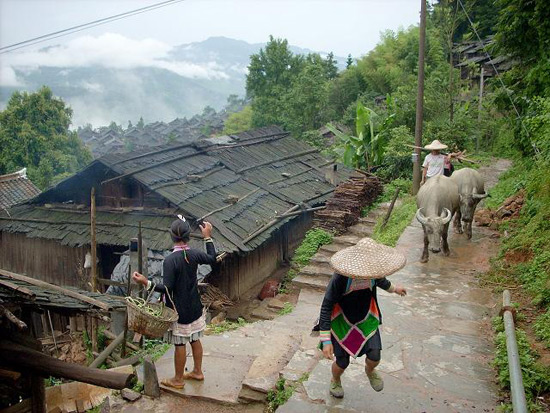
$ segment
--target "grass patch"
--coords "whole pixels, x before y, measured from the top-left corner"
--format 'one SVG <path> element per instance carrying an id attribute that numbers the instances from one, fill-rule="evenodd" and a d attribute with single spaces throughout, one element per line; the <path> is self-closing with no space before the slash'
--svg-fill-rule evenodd
<path id="1" fill-rule="evenodd" d="M 226 320 L 221 323 L 214 325 L 208 325 L 208 329 L 210 333 L 215 335 L 217 334 L 221 334 L 225 332 L 234 330 L 242 327 L 247 324 L 246 320 L 240 317 L 236 320 L 238 321 L 234 322 Z"/>
<path id="2" fill-rule="evenodd" d="M 398 178 L 385 185 L 382 193 L 371 205 L 367 206 L 362 209 L 361 214 L 363 217 L 367 216 L 369 212 L 377 208 L 381 204 L 387 202 L 391 202 L 394 196 L 396 188 L 400 188 L 399 198 L 404 198 L 411 194 L 412 185 L 412 181 L 410 179 Z"/>
<path id="3" fill-rule="evenodd" d="M 283 307 L 279 312 L 278 314 L 280 315 L 284 315 L 289 314 L 293 311 L 294 308 L 291 303 L 287 302 L 285 302 Z"/>
<path id="4" fill-rule="evenodd" d="M 299 273 L 300 269 L 308 264 L 310 260 L 322 245 L 330 244 L 333 239 L 333 234 L 325 230 L 318 228 L 314 228 L 307 232 L 300 246 L 297 248 L 291 261 L 291 267 L 281 282 L 279 293 L 288 293 L 288 286 L 292 280 Z"/>
<path id="5" fill-rule="evenodd" d="M 546 348 L 550 348 L 550 309 L 538 317 L 534 325 L 534 329 L 537 339 L 543 342 Z"/>
<path id="6" fill-rule="evenodd" d="M 286 403 L 292 396 L 295 391 L 298 384 L 302 383 L 309 379 L 309 373 L 305 373 L 295 382 L 286 381 L 284 378 L 280 378 L 277 382 L 275 388 L 269 391 L 267 397 L 267 403 L 266 412 L 271 413 L 275 412 L 277 408 Z"/>
<path id="7" fill-rule="evenodd" d="M 412 196 L 408 196 L 402 199 L 402 203 L 398 206 L 395 207 L 386 226 L 382 229 L 382 225 L 384 218 L 383 216 L 379 217 L 375 226 L 372 238 L 382 244 L 394 247 L 405 228 L 409 225 L 417 210 L 415 198 Z"/>
<path id="8" fill-rule="evenodd" d="M 142 355 L 142 359 L 146 355 L 150 355 L 153 361 L 155 361 L 162 357 L 170 347 L 170 344 L 166 343 L 161 340 L 151 339 L 144 339 L 143 348 L 141 351 Z"/>
<path id="9" fill-rule="evenodd" d="M 550 369 L 537 363 L 538 355 L 530 346 L 526 334 L 522 329 L 516 328 L 516 335 L 526 397 L 528 401 L 530 412 L 544 412 L 543 407 L 537 403 L 537 399 L 540 394 L 550 391 Z M 506 337 L 504 331 L 504 324 L 501 317 L 495 317 L 493 320 L 493 326 L 496 332 L 495 341 L 495 346 L 496 350 L 493 365 L 497 370 L 499 383 L 501 387 L 509 391 L 510 389 L 510 383 L 506 343 Z M 501 406 L 503 411 L 511 411 L 511 404 L 505 404 Z"/>

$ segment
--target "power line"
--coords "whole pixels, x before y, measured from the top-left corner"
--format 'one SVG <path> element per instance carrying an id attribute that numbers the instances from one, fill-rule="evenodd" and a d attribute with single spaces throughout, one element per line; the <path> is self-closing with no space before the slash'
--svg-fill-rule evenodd
<path id="1" fill-rule="evenodd" d="M 72 27 L 47 34 L 20 42 L 12 44 L 8 46 L 0 47 L 0 54 L 8 53 L 22 48 L 31 46 L 35 44 L 51 40 L 68 35 L 94 27 L 130 17 L 181 2 L 186 0 L 167 0 L 158 3 L 126 12 L 78 25 Z"/>

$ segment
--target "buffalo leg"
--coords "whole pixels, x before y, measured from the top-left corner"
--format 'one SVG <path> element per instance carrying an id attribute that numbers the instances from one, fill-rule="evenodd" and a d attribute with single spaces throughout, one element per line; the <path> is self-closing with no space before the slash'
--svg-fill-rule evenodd
<path id="1" fill-rule="evenodd" d="M 429 244 L 429 239 L 425 229 L 424 230 L 424 247 L 422 255 L 420 262 L 423 263 L 424 263 L 428 262 L 429 254 L 429 248 L 428 250 Z"/>
<path id="2" fill-rule="evenodd" d="M 455 232 L 459 234 L 462 234 L 463 232 L 461 218 L 461 214 L 460 209 L 456 212 L 453 224 Z"/>
<path id="3" fill-rule="evenodd" d="M 469 241 L 472 237 L 472 222 L 467 222 L 465 226 L 466 226 L 465 230 L 467 237 L 467 238 Z"/>
<path id="4" fill-rule="evenodd" d="M 444 256 L 449 256 L 450 252 L 447 237 L 448 239 L 448 235 L 449 223 L 448 223 L 443 227 L 442 236 L 442 251 Z"/>

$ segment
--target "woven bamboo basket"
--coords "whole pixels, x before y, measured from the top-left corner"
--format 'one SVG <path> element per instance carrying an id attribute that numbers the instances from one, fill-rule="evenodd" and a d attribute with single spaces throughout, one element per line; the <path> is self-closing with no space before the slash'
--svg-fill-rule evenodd
<path id="1" fill-rule="evenodd" d="M 148 303 L 148 307 L 157 308 L 162 307 L 162 313 L 158 318 L 146 312 L 144 308 L 138 306 L 134 303 L 127 300 L 128 318 L 128 325 L 130 330 L 152 338 L 158 338 L 163 336 L 164 334 L 173 323 L 173 322 L 178 320 L 178 315 L 176 311 L 160 303 Z"/>

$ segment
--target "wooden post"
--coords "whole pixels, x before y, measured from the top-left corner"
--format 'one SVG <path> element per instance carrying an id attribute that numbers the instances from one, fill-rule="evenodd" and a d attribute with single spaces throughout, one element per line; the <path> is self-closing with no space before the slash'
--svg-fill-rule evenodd
<path id="1" fill-rule="evenodd" d="M 394 207 L 396 201 L 398 197 L 400 190 L 399 186 L 395 191 L 394 196 L 392 200 L 385 218 L 384 219 L 384 220 L 381 227 L 382 229 L 386 226 L 388 222 Z"/>
<path id="2" fill-rule="evenodd" d="M 478 113 L 478 126 L 480 126 L 483 107 L 483 101 L 484 79 L 484 69 L 482 65 L 480 73 L 479 96 Z M 478 127 L 478 131 L 476 141 L 476 151 L 479 151 L 480 143 L 480 131 Z"/>
<path id="3" fill-rule="evenodd" d="M 413 184 L 412 189 L 413 195 L 416 195 L 420 187 L 421 176 L 420 161 L 421 150 L 419 149 L 422 145 L 422 136 L 423 112 L 425 65 L 424 66 L 425 50 L 426 24 L 426 0 L 421 0 L 420 32 L 419 41 L 419 50 L 418 83 L 416 110 L 415 139 L 415 146 L 420 147 L 415 150 L 415 161 L 413 164 Z"/>
<path id="4" fill-rule="evenodd" d="M 138 267 L 138 272 L 143 275 L 143 243 L 141 221 L 139 221 L 138 224 L 138 251 L 137 249 L 138 257 L 137 263 Z M 140 335 L 139 343 L 139 347 L 142 348 L 143 347 L 144 339 L 142 335 Z M 146 299 L 147 295 L 146 296 L 146 292 L 143 288 L 141 291 L 141 298 Z"/>
<path id="5" fill-rule="evenodd" d="M 124 336 L 125 340 L 122 343 L 121 356 L 123 359 L 126 355 L 126 339 L 128 331 L 128 308 L 126 308 L 125 322 L 124 329 Z M 128 266 L 128 270 L 127 289 L 126 294 L 129 298 L 131 295 L 131 266 L 129 262 Z"/>
<path id="6" fill-rule="evenodd" d="M 91 262 L 91 289 L 93 292 L 97 291 L 97 255 L 96 232 L 96 208 L 95 191 L 95 187 L 92 187 L 91 192 Z M 98 323 L 96 318 L 92 318 L 92 329 L 91 333 L 92 351 L 98 352 L 97 335 Z"/>
<path id="7" fill-rule="evenodd" d="M 46 413 L 46 404 L 45 385 L 44 378 L 36 374 L 32 374 L 30 377 L 31 385 L 31 399 L 32 413 Z"/>

